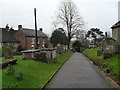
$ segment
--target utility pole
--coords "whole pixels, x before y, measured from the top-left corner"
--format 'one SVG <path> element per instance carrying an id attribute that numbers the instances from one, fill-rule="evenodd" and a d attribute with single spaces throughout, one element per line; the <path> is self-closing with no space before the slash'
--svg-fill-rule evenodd
<path id="1" fill-rule="evenodd" d="M 37 27 L 36 14 L 36 8 L 34 8 L 34 12 L 35 20 L 35 33 L 36 45 L 35 49 L 38 49 L 38 42 L 37 31 Z"/>

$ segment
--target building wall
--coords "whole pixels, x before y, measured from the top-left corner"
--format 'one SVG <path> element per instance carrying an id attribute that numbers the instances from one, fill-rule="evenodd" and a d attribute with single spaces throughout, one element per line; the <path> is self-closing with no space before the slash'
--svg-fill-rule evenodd
<path id="1" fill-rule="evenodd" d="M 118 29 L 118 42 L 120 46 L 120 26 Z"/>
<path id="2" fill-rule="evenodd" d="M 112 38 L 118 41 L 118 30 L 119 29 L 116 28 L 112 29 Z"/>
<path id="3" fill-rule="evenodd" d="M 34 43 L 32 43 L 32 39 L 36 37 L 26 37 L 25 42 L 26 40 L 25 45 L 26 50 L 27 49 L 31 49 L 33 44 L 34 47 L 35 49 L 36 45 L 36 40 L 34 40 Z M 43 45 L 43 39 L 45 43 L 44 44 L 48 44 L 48 39 L 46 38 L 39 37 L 38 40 L 38 48 L 42 48 Z"/>
<path id="4" fill-rule="evenodd" d="M 120 27 L 112 29 L 112 38 L 116 40 L 120 46 Z"/>
<path id="5" fill-rule="evenodd" d="M 31 49 L 34 44 L 34 49 L 36 47 L 36 43 L 35 39 L 34 39 L 34 43 L 32 43 L 32 39 L 34 38 L 36 37 L 26 37 L 22 29 L 22 25 L 18 25 L 18 29 L 14 35 L 15 38 L 20 41 L 20 45 L 24 48 L 27 49 Z M 44 38 L 40 37 L 38 39 L 38 45 L 39 43 L 38 48 L 42 48 L 43 45 L 43 40 L 45 43 L 44 44 L 47 44 L 48 42 L 48 38 Z"/>
<path id="6" fill-rule="evenodd" d="M 15 38 L 19 41 L 20 41 L 20 45 L 25 48 L 25 41 L 26 43 L 24 32 L 22 30 L 18 30 L 14 35 Z"/>

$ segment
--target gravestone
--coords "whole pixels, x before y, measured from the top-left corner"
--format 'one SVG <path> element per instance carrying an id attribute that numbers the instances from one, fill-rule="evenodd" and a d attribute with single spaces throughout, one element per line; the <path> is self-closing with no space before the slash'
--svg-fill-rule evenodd
<path id="1" fill-rule="evenodd" d="M 101 56 L 103 53 L 102 49 L 99 49 L 97 52 L 97 56 Z"/>
<path id="2" fill-rule="evenodd" d="M 63 52 L 63 47 L 60 43 L 59 45 L 58 43 L 56 52 L 62 54 L 63 54 L 64 50 Z"/>
<path id="3" fill-rule="evenodd" d="M 111 57 L 118 52 L 118 43 L 112 38 L 107 38 L 103 40 L 102 43 L 102 47 L 104 58 L 105 59 Z"/>

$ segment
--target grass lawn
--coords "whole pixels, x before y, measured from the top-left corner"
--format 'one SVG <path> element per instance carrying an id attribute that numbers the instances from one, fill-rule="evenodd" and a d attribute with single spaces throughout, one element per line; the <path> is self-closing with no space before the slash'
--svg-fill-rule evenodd
<path id="1" fill-rule="evenodd" d="M 64 54 L 57 54 L 56 59 L 57 59 L 57 63 L 53 64 L 46 64 L 32 60 L 24 60 L 23 61 L 22 56 L 16 56 L 14 57 L 18 59 L 17 63 L 19 64 L 14 65 L 15 71 L 17 72 L 21 72 L 25 75 L 24 76 L 23 80 L 20 81 L 16 80 L 15 76 L 13 75 L 15 74 L 11 75 L 7 75 L 5 72 L 6 69 L 3 69 L 2 74 L 2 88 L 8 88 L 8 87 L 10 84 L 13 85 L 17 84 L 17 88 L 42 88 L 43 86 L 47 81 L 54 73 L 62 63 L 70 57 L 73 53 L 74 52 L 68 51 Z"/>
<path id="2" fill-rule="evenodd" d="M 118 78 L 118 75 L 120 75 L 120 72 L 119 71 L 120 69 L 118 64 L 120 64 L 120 54 L 118 54 L 110 58 L 103 60 L 103 55 L 102 56 L 97 56 L 97 51 L 99 48 L 91 48 L 91 49 L 86 49 L 85 51 L 83 51 L 84 56 L 85 55 L 88 56 L 93 62 L 98 61 L 101 62 L 102 64 L 105 64 L 107 67 L 106 68 L 112 68 L 112 72 L 110 74 L 108 74 L 114 80 L 117 81 L 120 84 L 120 78 Z M 105 68 L 102 69 L 105 70 Z M 114 75 L 117 74 L 117 75 Z M 119 70 L 118 70 L 119 69 Z"/>

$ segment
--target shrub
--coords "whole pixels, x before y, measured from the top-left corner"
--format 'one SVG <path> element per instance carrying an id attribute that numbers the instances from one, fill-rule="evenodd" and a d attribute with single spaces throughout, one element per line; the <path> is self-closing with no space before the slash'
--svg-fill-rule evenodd
<path id="1" fill-rule="evenodd" d="M 34 54 L 34 56 L 36 61 L 41 61 L 47 63 L 46 53 L 43 52 L 39 53 L 38 52 Z"/>
<path id="2" fill-rule="evenodd" d="M 45 48 L 48 48 L 48 44 L 45 44 Z"/>
<path id="3" fill-rule="evenodd" d="M 19 52 L 15 51 L 14 50 L 13 55 L 22 55 L 22 52 Z"/>
<path id="4" fill-rule="evenodd" d="M 15 75 L 16 79 L 21 80 L 23 79 L 23 73 L 21 72 L 16 72 Z"/>
<path id="5" fill-rule="evenodd" d="M 17 52 L 21 52 L 21 51 L 25 50 L 20 44 L 17 48 Z"/>
<path id="6" fill-rule="evenodd" d="M 8 88 L 17 88 L 17 83 L 15 84 L 9 84 Z"/>
<path id="7" fill-rule="evenodd" d="M 107 67 L 105 71 L 108 75 L 111 71 L 112 73 L 112 68 L 111 67 L 108 67 L 108 69 Z"/>
<path id="8" fill-rule="evenodd" d="M 73 43 L 72 47 L 73 47 L 75 51 L 80 52 L 80 47 L 82 47 L 82 45 L 79 41 L 75 41 L 77 42 Z"/>
<path id="9" fill-rule="evenodd" d="M 11 66 L 12 67 L 8 67 L 6 70 L 6 74 L 8 74 L 9 75 L 14 73 L 15 72 L 15 68 Z"/>

